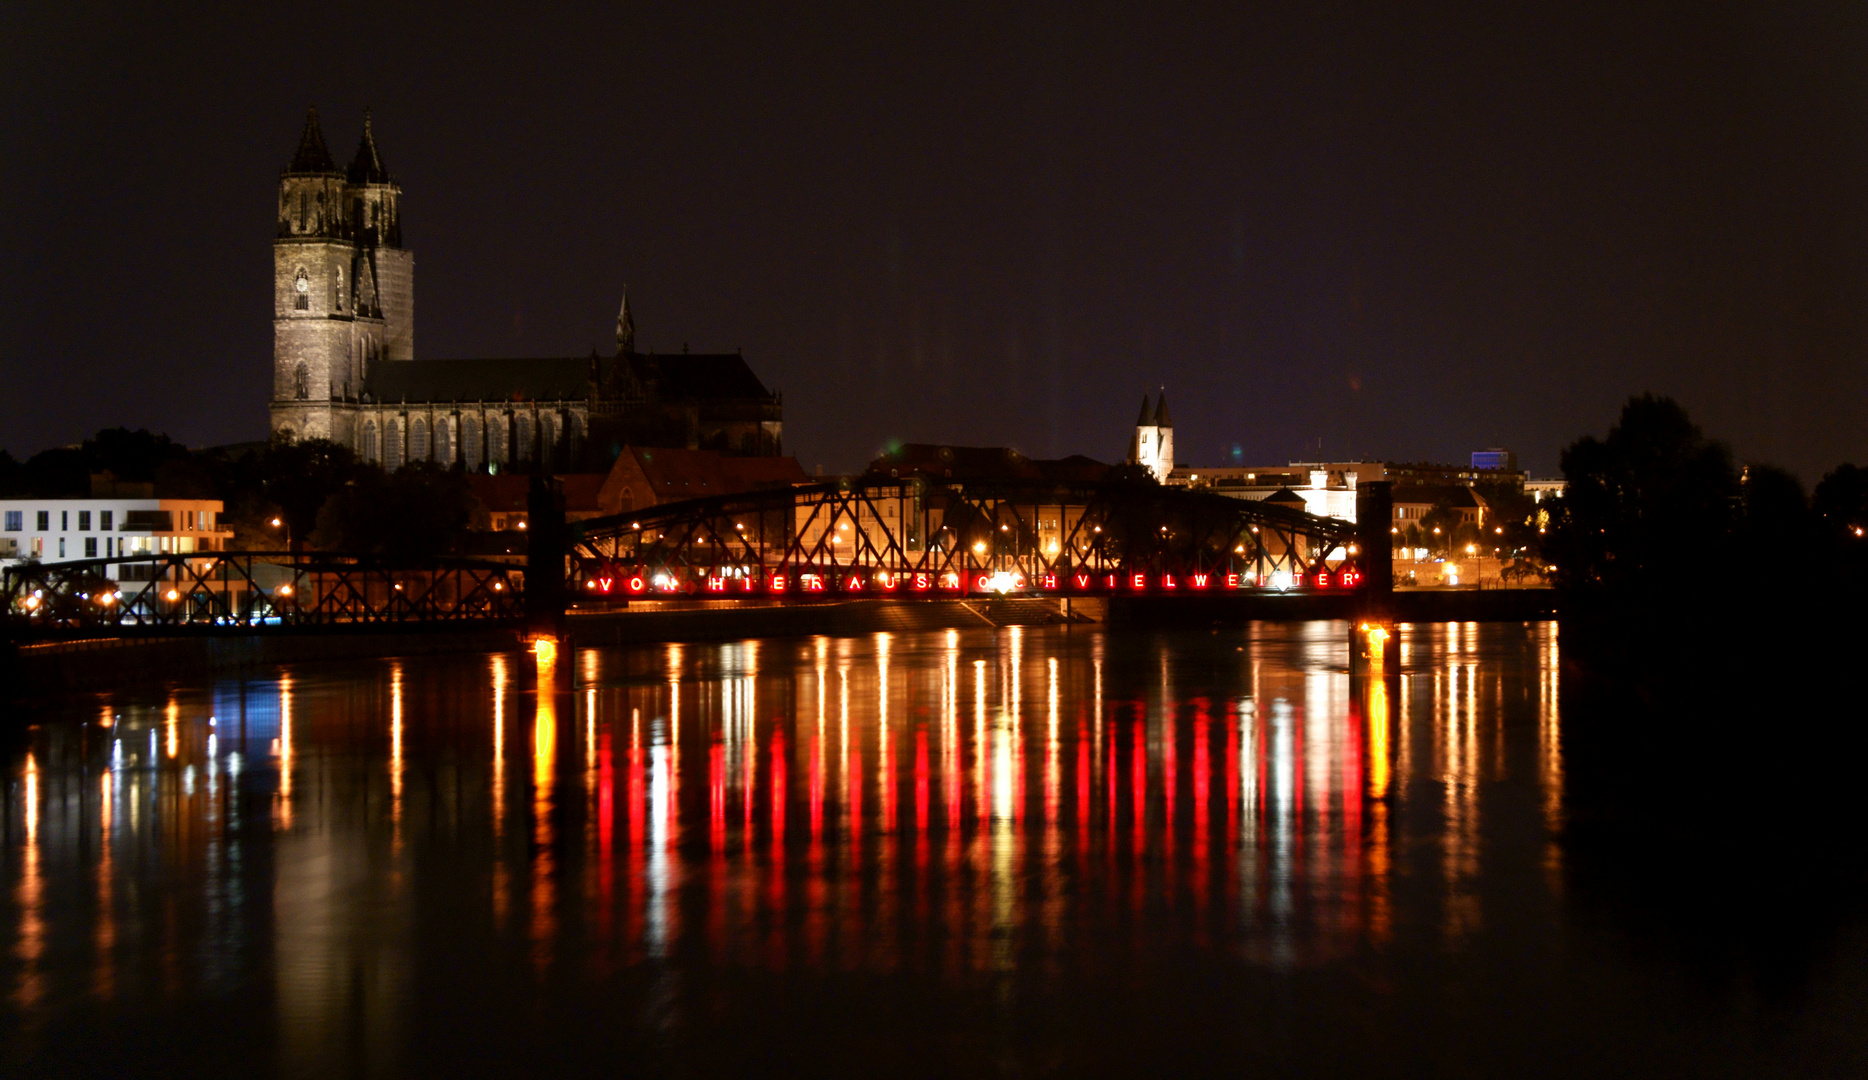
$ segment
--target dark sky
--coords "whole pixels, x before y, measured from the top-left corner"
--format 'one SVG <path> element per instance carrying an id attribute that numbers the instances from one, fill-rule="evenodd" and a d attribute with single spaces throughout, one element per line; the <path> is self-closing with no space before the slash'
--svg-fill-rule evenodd
<path id="1" fill-rule="evenodd" d="M 22 455 L 114 424 L 151 427 L 196 445 L 263 437 L 270 375 L 270 257 L 276 179 L 314 102 L 340 161 L 350 158 L 368 105 L 385 161 L 404 187 L 405 241 L 416 253 L 416 348 L 421 357 L 566 355 L 611 346 L 618 293 L 628 283 L 643 346 L 744 352 L 786 399 L 786 441 L 807 467 L 856 468 L 889 439 L 1013 445 L 1031 454 L 1120 455 L 1143 390 L 1167 386 L 1181 460 L 1215 464 L 1236 445 L 1252 464 L 1325 454 L 1450 459 L 1499 443 L 1545 474 L 1565 441 L 1605 427 L 1630 392 L 1670 392 L 1744 457 L 1789 465 L 1810 480 L 1841 459 L 1868 460 L 1868 6 L 1497 4 L 1421 15 L 1398 5 L 1219 5 L 1208 15 L 1157 5 L 788 5 L 618 4 L 591 18 L 438 5 L 432 13 L 332 3 L 236 5 L 190 22 L 165 5 L 10 4 L 0 8 L 0 445 Z"/>

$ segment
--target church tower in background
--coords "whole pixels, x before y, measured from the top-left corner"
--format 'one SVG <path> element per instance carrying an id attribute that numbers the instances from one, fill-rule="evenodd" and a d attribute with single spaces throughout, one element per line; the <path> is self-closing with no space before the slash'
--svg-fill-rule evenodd
<path id="1" fill-rule="evenodd" d="M 1152 407 L 1145 393 L 1126 462 L 1147 468 L 1158 482 L 1166 482 L 1174 467 L 1173 429 L 1163 390 L 1158 402 Z"/>
<path id="2" fill-rule="evenodd" d="M 297 438 L 325 438 L 355 446 L 354 410 L 344 406 L 358 402 L 372 364 L 413 359 L 413 256 L 401 246 L 399 187 L 383 167 L 367 115 L 359 148 L 347 170 L 340 171 L 327 146 L 315 108 L 309 113 L 296 153 L 281 174 L 274 253 L 275 351 L 270 430 Z"/>

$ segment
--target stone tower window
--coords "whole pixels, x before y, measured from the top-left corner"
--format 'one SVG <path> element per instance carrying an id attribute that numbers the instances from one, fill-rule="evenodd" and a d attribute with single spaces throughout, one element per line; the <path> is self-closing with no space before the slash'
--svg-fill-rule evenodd
<path id="1" fill-rule="evenodd" d="M 303 267 L 299 267 L 295 274 L 294 287 L 296 294 L 295 306 L 297 310 L 309 310 L 309 301 L 310 281 L 308 271 Z"/>
<path id="2" fill-rule="evenodd" d="M 299 400 L 307 400 L 309 396 L 309 379 L 308 366 L 303 362 L 296 364 L 294 379 L 294 397 Z"/>

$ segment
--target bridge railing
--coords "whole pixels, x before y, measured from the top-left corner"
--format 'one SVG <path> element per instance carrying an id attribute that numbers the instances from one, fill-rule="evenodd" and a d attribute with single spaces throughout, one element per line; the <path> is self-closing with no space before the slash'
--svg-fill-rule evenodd
<path id="1" fill-rule="evenodd" d="M 335 553 L 275 552 L 200 552 L 16 564 L 0 571 L 0 619 L 13 636 L 46 637 L 88 633 L 443 622 L 517 619 L 522 615 L 524 576 L 522 568 L 481 560 L 446 559 L 401 566 L 370 557 Z"/>

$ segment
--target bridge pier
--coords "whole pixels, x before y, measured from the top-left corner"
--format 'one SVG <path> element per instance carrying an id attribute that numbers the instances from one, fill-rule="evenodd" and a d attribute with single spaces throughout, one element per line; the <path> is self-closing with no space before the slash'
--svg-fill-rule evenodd
<path id="1" fill-rule="evenodd" d="M 1363 577 L 1356 611 L 1350 625 L 1350 671 L 1358 675 L 1381 675 L 1392 665 L 1386 664 L 1386 645 L 1393 636 L 1395 623 L 1394 612 L 1392 550 L 1393 506 L 1391 484 L 1385 480 L 1357 485 L 1357 563 Z"/>
<path id="2" fill-rule="evenodd" d="M 548 474 L 536 473 L 532 476 L 528 495 L 527 556 L 524 590 L 526 618 L 526 640 L 533 643 L 544 637 L 561 644 L 566 639 L 566 560 L 570 549 L 565 514 L 565 501 L 561 483 Z"/>

